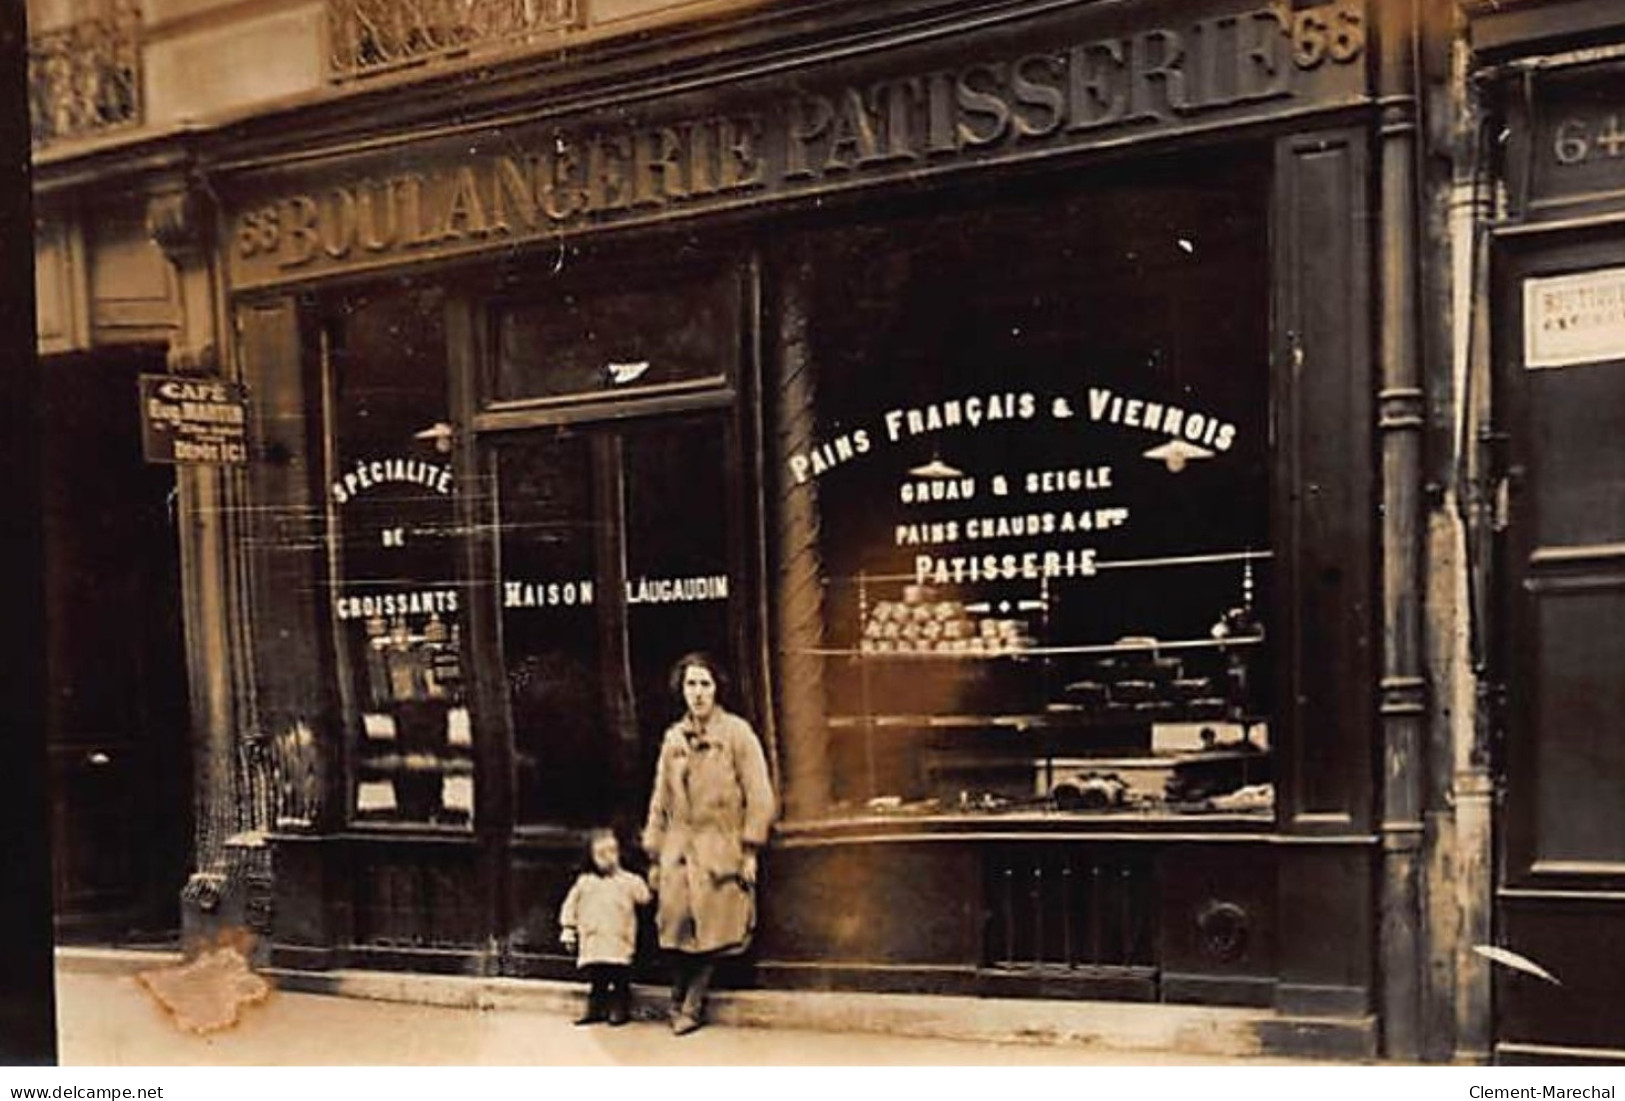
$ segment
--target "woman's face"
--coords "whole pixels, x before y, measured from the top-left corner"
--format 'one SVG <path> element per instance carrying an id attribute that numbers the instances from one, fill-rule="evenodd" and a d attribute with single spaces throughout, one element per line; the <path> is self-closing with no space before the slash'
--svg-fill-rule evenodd
<path id="1" fill-rule="evenodd" d="M 702 665 L 689 665 L 684 671 L 682 681 L 683 695 L 688 711 L 694 718 L 703 721 L 709 718 L 715 709 L 716 701 L 716 682 L 711 672 Z"/>

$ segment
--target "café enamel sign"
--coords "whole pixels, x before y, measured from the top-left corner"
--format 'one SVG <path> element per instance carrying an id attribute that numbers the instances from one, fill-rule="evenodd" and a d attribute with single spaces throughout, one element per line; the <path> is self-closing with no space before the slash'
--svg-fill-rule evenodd
<path id="1" fill-rule="evenodd" d="M 139 378 L 140 410 L 144 456 L 149 463 L 231 465 L 248 462 L 247 388 L 240 383 L 216 379 L 142 374 Z"/>
<path id="2" fill-rule="evenodd" d="M 648 101 L 627 105 L 606 118 L 531 119 L 424 141 L 401 135 L 359 155 L 336 151 L 222 184 L 231 223 L 231 282 L 240 288 L 495 248 L 597 225 L 642 223 L 782 198 L 809 197 L 902 178 L 914 180 L 977 165 L 995 164 L 1237 125 L 1291 112 L 1357 104 L 1366 99 L 1364 6 L 1345 0 L 1292 11 L 1291 5 L 1209 1 L 1170 7 L 1155 25 L 1124 10 L 1070 12 L 1011 25 L 999 45 L 974 54 L 946 39 L 885 62 L 853 62 L 829 73 L 815 68 L 759 86 L 735 84 L 725 98 Z"/>

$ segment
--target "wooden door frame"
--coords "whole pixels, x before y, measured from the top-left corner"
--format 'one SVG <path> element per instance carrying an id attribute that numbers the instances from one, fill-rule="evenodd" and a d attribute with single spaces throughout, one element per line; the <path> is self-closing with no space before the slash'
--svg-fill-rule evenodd
<path id="1" fill-rule="evenodd" d="M 740 595 L 728 601 L 729 639 L 737 656 L 736 691 L 760 729 L 770 760 L 778 759 L 771 719 L 766 623 L 752 623 L 767 607 L 765 570 L 751 547 L 764 544 L 763 513 L 755 498 L 760 491 L 760 433 L 744 405 L 759 388 L 761 265 L 754 250 L 736 249 L 720 252 L 716 261 L 736 276 L 739 299 L 736 368 L 719 385 L 631 399 L 607 398 L 491 410 L 488 389 L 494 350 L 494 307 L 513 292 L 502 280 L 479 284 L 449 296 L 447 330 L 456 477 L 458 485 L 495 487 L 497 451 L 567 425 L 592 433 L 596 515 L 616 514 L 594 538 L 598 580 L 613 596 L 596 616 L 602 638 L 603 685 L 612 729 L 624 733 L 636 724 L 635 703 L 619 670 L 628 668 L 631 640 L 625 600 L 624 442 L 627 429 L 699 416 L 717 417 L 725 432 L 723 481 L 730 532 L 728 570 L 740 583 Z M 489 870 L 491 930 L 500 939 L 524 908 L 514 896 L 509 866 L 515 843 L 555 847 L 574 855 L 578 831 L 554 825 L 521 823 L 517 820 L 514 765 L 515 739 L 505 680 L 499 588 L 478 581 L 495 577 L 500 557 L 500 499 L 494 488 L 461 493 L 458 520 L 463 531 L 459 581 L 467 597 L 464 658 L 470 671 L 470 712 L 478 733 L 475 829 Z"/>

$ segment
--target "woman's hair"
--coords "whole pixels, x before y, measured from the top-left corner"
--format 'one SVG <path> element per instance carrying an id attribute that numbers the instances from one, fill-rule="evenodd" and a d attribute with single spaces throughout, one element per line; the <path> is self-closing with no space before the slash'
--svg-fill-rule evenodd
<path id="1" fill-rule="evenodd" d="M 695 651 L 683 655 L 674 664 L 669 672 L 668 683 L 671 692 L 679 703 L 684 702 L 683 683 L 686 672 L 690 667 L 696 666 L 707 669 L 716 685 L 718 701 L 726 699 L 730 688 L 730 681 L 726 672 L 718 661 L 708 653 L 701 651 Z"/>

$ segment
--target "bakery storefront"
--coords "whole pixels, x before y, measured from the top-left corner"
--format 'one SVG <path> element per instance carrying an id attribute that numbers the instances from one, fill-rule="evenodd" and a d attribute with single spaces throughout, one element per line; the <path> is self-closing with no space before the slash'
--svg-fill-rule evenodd
<path id="1" fill-rule="evenodd" d="M 732 702 L 761 732 L 786 810 L 766 859 L 758 948 L 733 981 L 775 986 L 1101 998 L 1253 1006 L 1368 1023 L 1377 1006 L 1379 761 L 1373 198 L 1383 136 L 1371 87 L 1379 67 L 1363 7 L 1209 4 L 994 4 L 733 44 L 632 73 L 585 54 L 570 70 L 475 90 L 446 118 L 427 94 L 394 123 L 329 122 L 240 135 L 214 169 L 239 373 L 252 394 L 256 447 L 242 532 L 257 722 L 276 750 L 273 960 L 289 968 L 388 967 L 525 976 L 569 976 L 553 923 L 586 826 L 639 823 L 661 733 L 676 716 L 665 671 L 683 651 L 716 651 L 736 674 Z"/>

